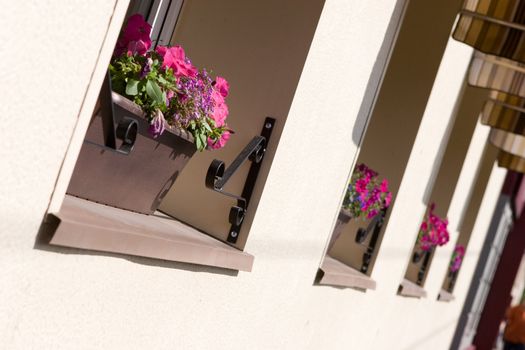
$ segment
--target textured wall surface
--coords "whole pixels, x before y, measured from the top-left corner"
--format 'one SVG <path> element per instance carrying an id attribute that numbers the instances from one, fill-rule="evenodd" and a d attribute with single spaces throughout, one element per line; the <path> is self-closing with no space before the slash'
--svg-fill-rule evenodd
<path id="1" fill-rule="evenodd" d="M 357 149 L 351 137 L 354 127 L 361 102 L 395 4 L 394 0 L 327 0 L 305 66 L 245 249 L 256 257 L 253 272 L 233 274 L 219 269 L 62 249 L 33 249 L 38 226 L 47 206 L 115 3 L 111 1 L 89 1 L 3 3 L 0 21 L 6 29 L 0 35 L 6 70 L 0 86 L 0 117 L 5 126 L 0 129 L 0 158 L 3 162 L 0 186 L 0 344 L 7 349 L 122 349 L 422 349 L 445 349 L 450 339 L 476 257 L 473 253 L 456 286 L 457 300 L 450 303 L 436 302 L 443 273 L 431 274 L 427 280 L 429 297 L 422 300 L 403 298 L 396 295 L 415 236 L 415 229 L 423 211 L 422 194 L 432 174 L 432 162 L 440 152 L 429 135 L 444 137 L 450 105 L 428 107 L 410 166 L 414 188 L 405 190 L 402 201 L 398 199 L 397 222 L 384 239 L 374 273 L 379 290 L 366 292 L 312 285 L 340 203 L 342 192 Z M 485 196 L 483 204 L 487 218 L 498 193 L 494 190 Z M 450 90 L 436 90 L 436 99 L 454 98 L 458 88 L 454 84 Z M 446 69 L 455 74 L 466 66 L 446 67 L 441 88 L 447 87 Z M 480 242 L 489 220 L 476 226 Z M 447 262 L 438 260 L 436 269 L 441 272 Z M 424 175 L 413 180 L 418 166 Z M 449 55 L 460 54 L 461 50 L 452 50 Z M 401 220 L 409 223 L 407 232 Z M 440 120 L 438 111 L 446 114 Z"/>

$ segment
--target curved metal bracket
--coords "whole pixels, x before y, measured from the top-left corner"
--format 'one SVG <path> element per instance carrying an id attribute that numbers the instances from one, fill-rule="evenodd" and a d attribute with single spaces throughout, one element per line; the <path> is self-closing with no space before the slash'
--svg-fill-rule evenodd
<path id="1" fill-rule="evenodd" d="M 366 250 L 363 255 L 362 260 L 361 273 L 367 273 L 370 264 L 376 248 L 377 243 L 385 218 L 388 209 L 383 209 L 380 213 L 373 218 L 365 230 L 364 228 L 359 228 L 356 234 L 355 242 L 359 244 L 363 244 L 371 232 L 372 234 L 369 244 L 366 246 Z"/>
<path id="2" fill-rule="evenodd" d="M 227 168 L 222 160 L 214 159 L 208 169 L 205 180 L 205 186 L 210 189 L 237 200 L 237 204 L 231 207 L 229 215 L 229 222 L 231 226 L 228 236 L 227 241 L 231 243 L 236 243 L 239 235 L 241 226 L 243 222 L 258 174 L 266 151 L 266 147 L 275 123 L 275 119 L 268 117 L 265 120 L 261 135 L 254 137 L 244 148 Z M 242 193 L 240 196 L 225 192 L 223 189 L 229 180 L 246 161 L 250 161 L 251 164 Z"/>
<path id="3" fill-rule="evenodd" d="M 423 260 L 419 269 L 417 276 L 416 284 L 420 286 L 421 286 L 425 277 L 428 268 L 430 263 L 430 259 L 434 248 L 430 248 L 429 250 L 425 251 L 415 252 L 412 259 L 413 263 L 417 263 L 422 260 Z"/>
<path id="4" fill-rule="evenodd" d="M 452 293 L 456 282 L 459 270 L 457 270 L 453 272 L 449 272 L 449 282 L 447 287 L 447 291 L 450 293 Z"/>
<path id="5" fill-rule="evenodd" d="M 102 127 L 104 140 L 104 146 L 87 140 L 85 142 L 91 143 L 108 150 L 127 155 L 132 151 L 137 137 L 138 129 L 138 123 L 136 119 L 128 117 L 124 117 L 117 122 L 115 117 L 116 115 L 112 98 L 112 91 L 110 73 L 108 71 L 99 95 L 101 106 Z M 117 146 L 117 139 L 121 141 L 121 145 Z"/>

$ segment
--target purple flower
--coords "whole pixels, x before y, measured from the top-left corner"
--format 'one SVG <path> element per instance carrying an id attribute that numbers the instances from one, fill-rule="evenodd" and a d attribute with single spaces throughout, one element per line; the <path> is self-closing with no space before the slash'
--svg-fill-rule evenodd
<path id="1" fill-rule="evenodd" d="M 157 110 L 154 117 L 151 121 L 151 123 L 149 129 L 150 134 L 155 138 L 156 138 L 162 134 L 166 128 L 166 121 L 161 111 Z"/>
<path id="2" fill-rule="evenodd" d="M 450 271 L 453 272 L 458 271 L 461 265 L 465 252 L 465 248 L 461 245 L 457 245 L 454 250 L 454 252 L 451 261 L 450 267 Z"/>
<path id="3" fill-rule="evenodd" d="M 153 61 L 152 59 L 148 57 L 140 73 L 140 79 L 144 79 L 149 72 L 151 72 Z"/>

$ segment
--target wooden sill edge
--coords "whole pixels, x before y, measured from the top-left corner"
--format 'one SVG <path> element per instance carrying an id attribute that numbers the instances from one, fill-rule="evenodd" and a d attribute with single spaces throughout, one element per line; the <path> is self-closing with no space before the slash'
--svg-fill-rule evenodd
<path id="1" fill-rule="evenodd" d="M 443 289 L 441 289 L 438 296 L 438 301 L 447 302 L 449 302 L 455 300 L 455 298 L 453 294 Z"/>
<path id="2" fill-rule="evenodd" d="M 367 289 L 376 290 L 376 283 L 373 279 L 357 270 L 327 255 L 324 259 L 320 269 L 323 274 L 318 283 L 322 285 L 329 285 L 361 289 Z"/>
<path id="3" fill-rule="evenodd" d="M 157 259 L 202 265 L 242 271 L 250 272 L 253 265 L 254 257 L 231 246 L 171 218 L 163 218 L 159 216 L 139 214 L 74 197 L 66 195 L 62 209 L 57 213 L 48 214 L 56 223 L 56 227 L 48 244 L 82 249 L 138 256 Z M 140 220 L 141 227 L 126 223 Z"/>
<path id="4" fill-rule="evenodd" d="M 424 289 L 424 288 L 409 280 L 405 278 L 401 283 L 399 287 L 398 294 L 399 295 L 407 297 L 423 298 L 427 298 L 427 293 Z"/>

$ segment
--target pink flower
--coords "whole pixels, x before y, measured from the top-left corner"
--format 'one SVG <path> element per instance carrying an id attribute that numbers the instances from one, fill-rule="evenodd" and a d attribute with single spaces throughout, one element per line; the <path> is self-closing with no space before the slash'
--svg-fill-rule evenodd
<path id="1" fill-rule="evenodd" d="M 212 99 L 214 102 L 213 114 L 212 112 L 211 118 L 215 121 L 215 127 L 219 127 L 223 126 L 228 115 L 229 111 L 227 106 L 222 95 L 215 89 L 212 93 Z"/>
<path id="2" fill-rule="evenodd" d="M 215 80 L 214 87 L 222 96 L 222 97 L 226 98 L 229 92 L 229 86 L 228 82 L 224 78 L 217 76 Z"/>
<path id="3" fill-rule="evenodd" d="M 117 42 L 114 54 L 115 56 L 119 56 L 125 52 L 132 52 L 132 54 L 139 53 L 137 54 L 144 55 L 151 46 L 151 37 L 150 39 L 151 26 L 140 14 L 136 14 L 128 18 L 125 29 Z"/>
<path id="4" fill-rule="evenodd" d="M 225 146 L 226 143 L 229 139 L 231 135 L 229 131 L 224 131 L 218 140 L 213 140 L 212 138 L 208 138 L 208 147 L 210 147 L 212 149 L 219 149 Z"/>
<path id="5" fill-rule="evenodd" d="M 184 49 L 180 46 L 169 47 L 162 46 L 158 46 L 156 50 L 157 52 L 163 59 L 162 68 L 171 68 L 174 74 L 177 78 L 184 77 L 194 78 L 197 74 L 197 68 L 193 66 L 189 60 L 185 55 Z"/>

